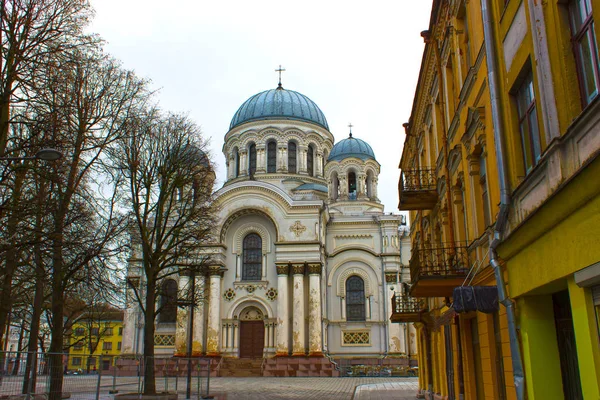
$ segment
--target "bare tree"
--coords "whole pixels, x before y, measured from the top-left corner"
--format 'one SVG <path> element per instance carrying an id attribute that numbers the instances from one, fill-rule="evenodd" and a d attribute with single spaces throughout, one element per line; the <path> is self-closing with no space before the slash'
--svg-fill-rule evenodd
<path id="1" fill-rule="evenodd" d="M 127 194 L 123 203 L 130 208 L 130 225 L 132 240 L 139 248 L 144 279 L 141 287 L 132 279 L 128 283 L 143 312 L 145 324 L 144 335 L 144 394 L 156 394 L 154 365 L 154 342 L 155 320 L 159 312 L 157 305 L 161 292 L 161 284 L 164 279 L 182 269 L 200 269 L 207 264 L 207 257 L 202 251 L 202 246 L 209 242 L 216 225 L 212 194 L 215 177 L 206 148 L 206 143 L 201 134 L 199 127 L 185 116 L 176 114 L 162 115 L 155 108 L 130 121 L 129 136 L 121 140 L 111 156 L 116 168 L 124 178 L 122 187 Z"/>
<path id="2" fill-rule="evenodd" d="M 63 52 L 50 63 L 46 72 L 47 84 L 39 88 L 34 101 L 36 120 L 46 125 L 45 131 L 53 145 L 61 150 L 66 156 L 49 167 L 48 179 L 50 183 L 48 207 L 51 218 L 48 238 L 49 244 L 49 257 L 52 271 L 50 281 L 51 295 L 52 337 L 50 345 L 51 378 L 50 387 L 50 396 L 59 399 L 62 391 L 62 361 L 65 296 L 70 286 L 85 279 L 94 263 L 106 264 L 119 251 L 116 241 L 125 227 L 115 210 L 116 192 L 106 185 L 106 176 L 102 167 L 102 153 L 120 137 L 132 110 L 145 100 L 145 83 L 94 46 L 83 49 L 79 48 Z"/>
<path id="3" fill-rule="evenodd" d="M 11 120 L 15 114 L 12 109 L 14 106 L 29 101 L 24 94 L 34 82 L 31 74 L 47 61 L 49 52 L 59 52 L 63 49 L 78 46 L 84 37 L 86 42 L 93 38 L 81 35 L 93 13 L 87 0 L 0 0 L 0 37 L 2 45 L 0 63 L 0 156 L 4 155 L 8 139 Z"/>

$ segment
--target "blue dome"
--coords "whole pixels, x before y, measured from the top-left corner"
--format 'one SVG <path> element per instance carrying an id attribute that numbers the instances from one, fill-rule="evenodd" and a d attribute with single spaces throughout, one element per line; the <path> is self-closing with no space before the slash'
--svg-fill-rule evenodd
<path id="1" fill-rule="evenodd" d="M 337 161 L 352 157 L 355 157 L 363 160 L 370 159 L 376 160 L 371 146 L 361 139 L 355 138 L 351 135 L 347 138 L 342 140 L 334 145 L 328 158 L 328 161 Z"/>
<path id="2" fill-rule="evenodd" d="M 323 113 L 315 103 L 307 97 L 297 92 L 291 90 L 287 90 L 280 88 L 264 91 L 251 97 L 242 104 L 237 111 L 231 121 L 230 128 L 231 129 L 246 122 L 270 119 L 290 119 L 310 122 L 321 126 L 328 130 L 329 128 L 325 117 Z"/>

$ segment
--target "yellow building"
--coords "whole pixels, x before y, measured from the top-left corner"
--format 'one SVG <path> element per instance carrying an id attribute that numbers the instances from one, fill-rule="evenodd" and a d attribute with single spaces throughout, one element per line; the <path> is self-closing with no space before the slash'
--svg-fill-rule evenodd
<path id="1" fill-rule="evenodd" d="M 111 366 L 115 365 L 114 360 L 121 352 L 123 329 L 123 311 L 111 310 L 88 314 L 84 314 L 73 323 L 69 337 L 69 355 L 66 369 L 70 372 L 95 372 L 99 370 L 109 370 Z"/>
<path id="2" fill-rule="evenodd" d="M 600 371 L 598 308 L 600 300 L 600 145 L 598 92 L 600 81 L 595 19 L 600 17 L 600 0 L 547 1 L 519 0 L 494 1 L 433 0 L 429 30 L 422 32 L 426 45 L 400 165 L 402 172 L 399 184 L 400 210 L 410 210 L 412 232 L 411 287 L 391 317 L 396 322 L 418 322 L 420 393 L 429 398 L 502 399 L 558 399 L 599 399 Z M 502 305 L 486 309 L 481 300 L 492 301 L 495 294 Z M 479 296 L 478 304 L 454 293 Z M 468 311 L 472 302 L 478 311 Z"/>

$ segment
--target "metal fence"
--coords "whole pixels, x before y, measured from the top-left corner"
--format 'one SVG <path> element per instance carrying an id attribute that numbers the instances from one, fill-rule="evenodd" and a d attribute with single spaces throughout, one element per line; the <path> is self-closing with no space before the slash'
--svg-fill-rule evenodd
<path id="1" fill-rule="evenodd" d="M 151 361 L 142 357 L 125 357 L 121 356 L 60 354 L 57 358 L 61 360 L 59 375 L 62 380 L 62 392 L 59 396 L 51 396 L 51 374 L 54 370 L 49 353 L 30 354 L 27 362 L 27 352 L 0 352 L 0 399 L 36 399 L 49 397 L 79 399 L 111 399 L 118 393 L 142 394 L 145 386 L 144 375 L 145 363 Z M 211 360 L 205 358 L 153 357 L 156 387 L 157 392 L 177 393 L 181 397 L 199 399 L 211 398 L 209 394 L 210 388 Z"/>
<path id="2" fill-rule="evenodd" d="M 418 376 L 418 368 L 412 360 L 404 360 L 400 363 L 395 363 L 391 360 L 381 359 L 359 359 L 361 358 L 347 359 L 344 358 L 336 360 L 341 377 L 411 377 Z"/>

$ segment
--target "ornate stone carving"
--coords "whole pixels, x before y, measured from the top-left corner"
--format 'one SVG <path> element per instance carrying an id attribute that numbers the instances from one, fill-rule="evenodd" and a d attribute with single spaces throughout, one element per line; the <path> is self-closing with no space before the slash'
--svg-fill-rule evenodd
<path id="1" fill-rule="evenodd" d="M 385 276 L 386 283 L 397 283 L 397 275 L 394 273 L 386 273 Z"/>
<path id="2" fill-rule="evenodd" d="M 289 264 L 278 264 L 277 266 L 276 264 L 277 274 L 278 275 L 289 275 L 289 272 L 290 268 Z"/>
<path id="3" fill-rule="evenodd" d="M 342 346 L 364 346 L 370 344 L 370 331 L 342 331 Z"/>
<path id="4" fill-rule="evenodd" d="M 306 230 L 306 226 L 302 225 L 301 221 L 297 220 L 290 228 L 290 231 L 294 232 L 297 238 L 298 237 Z"/>
<path id="5" fill-rule="evenodd" d="M 277 289 L 272 287 L 267 290 L 265 294 L 268 300 L 273 301 L 277 298 L 278 294 L 278 293 Z"/>
<path id="6" fill-rule="evenodd" d="M 217 275 L 222 278 L 224 274 L 224 271 L 220 266 L 216 265 L 218 266 L 210 266 L 208 269 L 208 274 L 209 276 L 213 276 Z"/>
<path id="7" fill-rule="evenodd" d="M 229 288 L 224 292 L 223 296 L 226 301 L 231 301 L 235 298 L 236 294 L 234 289 L 230 288 Z"/>
<path id="8" fill-rule="evenodd" d="M 240 320 L 245 321 L 258 320 L 262 320 L 264 319 L 264 315 L 262 311 L 255 307 L 248 307 L 242 311 L 239 317 Z"/>
<path id="9" fill-rule="evenodd" d="M 322 271 L 322 265 L 319 263 L 311 263 L 309 264 L 308 265 L 308 273 L 311 274 L 315 274 L 320 275 Z"/>
<path id="10" fill-rule="evenodd" d="M 295 275 L 304 275 L 305 269 L 305 264 L 303 263 L 301 264 L 293 264 L 292 267 L 292 273 Z"/>

